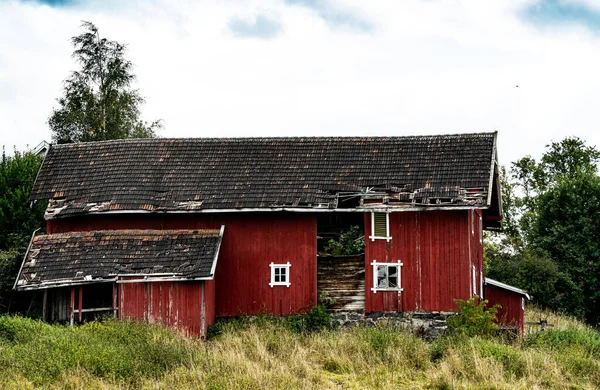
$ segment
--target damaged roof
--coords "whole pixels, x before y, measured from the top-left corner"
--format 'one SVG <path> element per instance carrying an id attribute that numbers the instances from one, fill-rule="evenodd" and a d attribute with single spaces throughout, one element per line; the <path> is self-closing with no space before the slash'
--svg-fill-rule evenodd
<path id="1" fill-rule="evenodd" d="M 343 137 L 148 139 L 121 140 L 50 146 L 32 191 L 31 200 L 51 199 L 47 218 L 120 210 L 142 210 L 151 211 L 292 208 L 316 208 L 337 209 L 341 194 L 387 193 L 401 201 L 416 203 L 445 198 L 451 199 L 450 205 L 488 206 L 494 168 L 496 132 L 472 134 L 394 137 Z"/>
<path id="2" fill-rule="evenodd" d="M 159 276 L 194 279 L 209 279 L 213 276 L 223 231 L 215 230 L 116 230 L 81 232 L 73 232 L 34 236 L 32 240 L 14 287 L 22 290 L 114 280 L 119 276 Z"/>

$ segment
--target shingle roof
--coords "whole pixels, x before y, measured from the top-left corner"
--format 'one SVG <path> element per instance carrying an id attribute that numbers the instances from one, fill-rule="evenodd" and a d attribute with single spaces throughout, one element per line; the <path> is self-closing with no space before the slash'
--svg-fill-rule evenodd
<path id="1" fill-rule="evenodd" d="M 40 288 L 62 284 L 72 284 L 110 280 L 120 275 L 148 275 L 169 274 L 175 277 L 186 278 L 211 278 L 221 240 L 221 232 L 217 230 L 108 230 L 107 231 L 73 232 L 44 235 L 40 235 L 33 238 L 16 283 L 16 289 Z"/>
<path id="2" fill-rule="evenodd" d="M 31 200 L 54 199 L 50 207 L 54 217 L 82 213 L 112 210 L 191 210 L 286 207 L 337 207 L 338 192 L 363 192 L 370 188 L 403 193 L 411 199 L 420 197 L 452 197 L 466 189 L 475 189 L 485 195 L 489 189 L 493 157 L 495 152 L 495 133 L 397 137 L 242 138 L 153 139 L 109 141 L 51 146 L 41 168 L 31 195 Z"/>

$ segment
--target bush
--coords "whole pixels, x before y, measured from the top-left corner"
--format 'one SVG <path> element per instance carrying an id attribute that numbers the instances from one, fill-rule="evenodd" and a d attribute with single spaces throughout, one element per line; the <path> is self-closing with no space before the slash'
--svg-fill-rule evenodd
<path id="1" fill-rule="evenodd" d="M 363 231 L 358 225 L 353 225 L 341 233 L 338 240 L 330 239 L 325 249 L 326 252 L 334 256 L 347 255 L 355 255 L 363 253 L 365 245 Z"/>
<path id="2" fill-rule="evenodd" d="M 456 316 L 450 317 L 447 321 L 448 327 L 456 332 L 470 337 L 478 335 L 484 337 L 494 336 L 499 328 L 495 321 L 497 320 L 496 315 L 500 306 L 496 305 L 486 309 L 487 300 L 481 300 L 477 295 L 466 301 L 459 299 L 455 300 L 459 308 Z"/>
<path id="3" fill-rule="evenodd" d="M 302 333 L 306 333 L 315 332 L 323 330 L 330 330 L 334 328 L 334 322 L 323 304 L 318 304 L 311 309 L 311 311 L 306 314 L 297 314 L 282 318 L 282 322 L 285 327 L 295 332 Z"/>

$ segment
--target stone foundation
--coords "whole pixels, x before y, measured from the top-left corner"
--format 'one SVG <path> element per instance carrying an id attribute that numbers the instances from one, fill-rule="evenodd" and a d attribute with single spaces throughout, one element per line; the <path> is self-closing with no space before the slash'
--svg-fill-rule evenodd
<path id="1" fill-rule="evenodd" d="M 379 322 L 383 322 L 406 329 L 411 330 L 425 339 L 434 339 L 443 334 L 447 331 L 447 319 L 456 314 L 453 312 L 379 312 L 371 313 L 351 312 L 335 312 L 331 313 L 332 319 L 337 322 L 340 326 L 345 327 L 357 326 L 361 325 L 366 326 L 374 326 Z"/>

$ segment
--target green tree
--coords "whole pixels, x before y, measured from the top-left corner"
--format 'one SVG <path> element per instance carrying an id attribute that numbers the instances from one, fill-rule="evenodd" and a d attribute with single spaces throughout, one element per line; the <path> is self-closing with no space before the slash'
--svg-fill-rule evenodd
<path id="1" fill-rule="evenodd" d="M 574 285 L 565 287 L 579 292 L 583 308 L 574 307 L 568 311 L 572 314 L 580 314 L 582 310 L 588 322 L 595 325 L 600 324 L 600 177 L 591 172 L 582 171 L 572 176 L 565 174 L 547 191 L 539 195 L 537 202 L 536 216 L 530 236 L 532 245 L 548 252 L 550 256 L 557 264 L 560 270 L 569 276 Z M 568 290 L 561 293 L 567 294 Z"/>
<path id="2" fill-rule="evenodd" d="M 117 42 L 101 38 L 97 27 L 89 22 L 84 22 L 82 26 L 86 31 L 71 39 L 74 49 L 73 56 L 81 68 L 71 73 L 64 83 L 63 96 L 58 99 L 59 108 L 53 110 L 48 122 L 53 134 L 53 139 L 58 142 L 82 142 L 129 138 L 147 138 L 155 136 L 155 131 L 162 127 L 160 119 L 149 124 L 140 119 L 139 106 L 145 102 L 137 90 L 131 87 L 136 78 L 132 72 L 133 64 L 125 58 L 126 46 Z"/>
<path id="3" fill-rule="evenodd" d="M 513 176 L 503 190 L 502 197 L 509 200 L 504 205 L 507 216 L 505 234 L 486 244 L 485 255 L 488 276 L 520 287 L 529 291 L 540 305 L 581 317 L 585 317 L 589 323 L 596 324 L 600 323 L 600 243 L 600 179 L 597 173 L 597 163 L 600 157 L 600 152 L 577 137 L 568 137 L 561 141 L 551 143 L 539 161 L 528 156 L 513 163 L 511 171 Z"/>
<path id="4" fill-rule="evenodd" d="M 42 202 L 30 204 L 29 199 L 32 187 L 43 158 L 30 152 L 22 153 L 15 151 L 14 155 L 8 157 L 3 151 L 0 163 L 0 311 L 5 311 L 12 296 L 11 290 L 19 268 L 33 231 L 43 226 L 44 222 L 43 216 L 46 205 Z"/>

